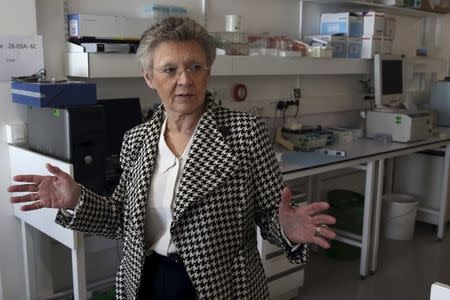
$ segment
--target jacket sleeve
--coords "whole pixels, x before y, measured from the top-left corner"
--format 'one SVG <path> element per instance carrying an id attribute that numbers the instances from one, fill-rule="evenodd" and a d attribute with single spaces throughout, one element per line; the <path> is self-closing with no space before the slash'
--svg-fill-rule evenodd
<path id="1" fill-rule="evenodd" d="M 285 239 L 281 231 L 281 227 L 278 217 L 278 209 L 281 198 L 281 192 L 283 188 L 283 182 L 280 168 L 276 160 L 272 145 L 269 140 L 267 128 L 263 120 L 259 116 L 255 120 L 255 126 L 253 130 L 253 136 L 251 148 L 253 177 L 255 192 L 256 209 L 255 216 L 255 222 L 259 227 L 263 238 L 283 249 L 291 263 L 306 263 L 309 259 L 309 244 L 301 244 L 294 250 Z"/>
<path id="2" fill-rule="evenodd" d="M 69 215 L 65 214 L 60 210 L 56 217 L 55 222 L 60 225 L 69 229 L 101 236 L 108 238 L 119 239 L 123 237 L 124 199 L 126 197 L 128 177 L 129 172 L 125 166 L 128 159 L 129 150 L 131 150 L 133 141 L 129 137 L 129 133 L 126 133 L 124 137 L 120 157 L 121 164 L 123 171 L 119 183 L 116 187 L 111 197 L 105 197 L 97 194 L 82 186 L 81 187 L 81 195 L 79 201 L 74 210 L 73 214 Z"/>

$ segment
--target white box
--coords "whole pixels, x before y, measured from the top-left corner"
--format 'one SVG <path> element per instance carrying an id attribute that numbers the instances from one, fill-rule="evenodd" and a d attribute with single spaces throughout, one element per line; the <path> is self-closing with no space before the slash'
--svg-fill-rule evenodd
<path id="1" fill-rule="evenodd" d="M 15 123 L 7 124 L 5 125 L 6 131 L 6 142 L 10 144 L 25 144 L 28 140 L 27 130 L 27 126 L 25 123 L 19 122 L 13 122 Z"/>
<path id="2" fill-rule="evenodd" d="M 352 130 L 343 128 L 329 128 L 327 129 L 331 130 L 335 139 L 335 143 L 338 144 L 342 144 L 351 143 L 353 139 L 353 134 Z"/>
<path id="3" fill-rule="evenodd" d="M 366 36 L 373 36 L 371 35 L 383 36 L 385 31 L 385 14 L 381 12 L 369 11 L 363 17 L 363 35 Z"/>
<path id="4" fill-rule="evenodd" d="M 362 17 L 358 15 L 348 12 L 343 13 L 326 13 L 321 15 L 320 26 L 320 33 L 323 34 L 330 35 L 342 33 L 350 37 L 360 37 L 363 32 L 363 24 Z"/>
<path id="5" fill-rule="evenodd" d="M 387 36 L 383 37 L 381 47 L 380 53 L 385 54 L 392 54 L 392 47 L 393 41 L 391 37 L 385 37 Z"/>
<path id="6" fill-rule="evenodd" d="M 384 23 L 384 34 L 382 35 L 387 36 L 393 38 L 395 37 L 396 23 L 396 19 L 394 16 L 386 15 L 385 14 Z"/>
<path id="7" fill-rule="evenodd" d="M 123 38 L 132 39 L 139 39 L 144 31 L 153 24 L 153 20 L 142 18 L 131 18 L 120 16 L 105 16 L 81 14 L 68 14 L 69 26 L 69 37 L 91 37 L 111 39 Z"/>
<path id="8" fill-rule="evenodd" d="M 382 37 L 378 36 L 363 36 L 362 39 L 362 51 L 361 58 L 366 58 L 371 59 L 375 53 L 380 53 L 381 49 L 382 41 Z"/>
<path id="9" fill-rule="evenodd" d="M 444 284 L 442 283 L 436 282 L 432 284 L 431 289 L 430 296 L 430 300 L 441 300 L 450 299 L 450 286 Z"/>
<path id="10" fill-rule="evenodd" d="M 345 58 L 347 55 L 347 37 L 343 36 L 331 35 L 325 35 L 319 34 L 321 35 L 312 35 L 306 36 L 304 37 L 306 41 L 312 42 L 313 46 L 315 44 L 327 45 L 333 47 L 333 57 L 336 58 Z M 314 41 L 319 41 L 317 42 Z"/>
<path id="11" fill-rule="evenodd" d="M 362 52 L 362 41 L 361 37 L 348 37 L 347 40 L 346 53 L 346 57 L 349 58 L 361 58 Z"/>

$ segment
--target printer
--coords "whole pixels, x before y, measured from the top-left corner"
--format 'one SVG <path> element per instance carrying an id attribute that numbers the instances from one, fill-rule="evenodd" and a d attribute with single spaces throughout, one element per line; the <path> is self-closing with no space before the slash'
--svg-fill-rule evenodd
<path id="1" fill-rule="evenodd" d="M 73 166 L 75 180 L 97 193 L 106 196 L 111 194 L 118 182 L 121 172 L 119 160 L 119 156 L 123 135 L 128 130 L 142 122 L 139 98 L 127 98 L 125 99 L 117 99 L 101 100 L 94 105 L 83 105 L 61 108 L 27 107 L 28 138 L 29 148 L 34 151 L 65 161 L 70 162 Z"/>
<path id="2" fill-rule="evenodd" d="M 375 110 L 373 111 L 368 111 L 366 121 L 366 135 L 368 138 L 372 138 L 379 134 L 388 135 L 392 136 L 392 141 L 397 142 L 411 142 L 426 139 L 431 135 L 432 127 L 431 114 L 427 112 L 390 111 L 379 111 Z"/>

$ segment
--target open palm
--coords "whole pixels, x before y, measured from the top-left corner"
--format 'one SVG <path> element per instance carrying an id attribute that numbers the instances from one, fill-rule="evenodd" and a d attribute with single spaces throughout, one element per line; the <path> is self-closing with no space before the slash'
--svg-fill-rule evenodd
<path id="1" fill-rule="evenodd" d="M 44 176 L 40 175 L 18 175 L 13 178 L 15 182 L 23 182 L 26 184 L 19 184 L 8 187 L 8 192 L 30 192 L 25 195 L 11 197 L 10 200 L 13 203 L 20 203 L 34 201 L 33 203 L 24 205 L 20 208 L 25 211 L 39 209 L 44 207 L 53 208 L 65 208 L 71 209 L 75 207 L 78 201 L 81 191 L 79 186 L 70 175 L 64 172 L 58 168 L 47 163 L 46 167 L 53 176 L 49 175 Z"/>
<path id="2" fill-rule="evenodd" d="M 297 207 L 291 206 L 292 195 L 289 188 L 285 187 L 283 191 L 279 208 L 279 220 L 287 238 L 294 243 L 313 243 L 325 248 L 331 247 L 327 240 L 328 239 L 334 239 L 337 235 L 326 225 L 331 225 L 335 223 L 335 218 L 323 212 L 329 208 L 329 204 L 325 202 L 314 202 L 303 206 Z"/>

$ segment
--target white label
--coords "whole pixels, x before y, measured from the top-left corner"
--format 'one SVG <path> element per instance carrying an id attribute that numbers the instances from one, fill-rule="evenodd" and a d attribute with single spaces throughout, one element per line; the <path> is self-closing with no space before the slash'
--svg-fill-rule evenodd
<path id="1" fill-rule="evenodd" d="M 73 37 L 78 37 L 79 35 L 79 23 L 78 19 L 71 19 L 73 20 L 69 20 L 69 36 Z"/>
<path id="2" fill-rule="evenodd" d="M 25 90 L 11 89 L 11 92 L 14 94 L 21 95 L 34 98 L 38 98 L 40 99 L 45 98 L 45 95 L 38 92 L 26 91 Z"/>
<path id="3" fill-rule="evenodd" d="M 13 36 L 4 37 L 0 36 L 0 81 L 10 81 L 12 77 L 25 76 L 29 76 L 35 73 L 44 67 L 43 56 L 42 37 L 37 35 L 30 37 L 11 37 Z"/>

